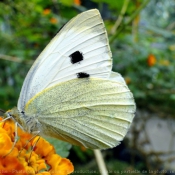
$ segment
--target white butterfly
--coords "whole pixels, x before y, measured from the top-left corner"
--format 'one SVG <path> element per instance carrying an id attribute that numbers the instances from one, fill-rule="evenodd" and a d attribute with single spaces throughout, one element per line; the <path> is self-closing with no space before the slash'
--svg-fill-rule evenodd
<path id="1" fill-rule="evenodd" d="M 76 145 L 80 145 L 88 148 L 97 149 L 112 148 L 119 144 L 124 137 L 133 119 L 135 111 L 135 104 L 132 93 L 131 93 L 120 74 L 111 71 L 112 67 L 112 55 L 110 49 L 106 30 L 102 19 L 98 10 L 94 9 L 81 13 L 68 22 L 60 31 L 39 56 L 31 68 L 26 77 L 19 98 L 17 107 L 7 112 L 6 115 L 12 118 L 26 131 L 30 133 L 40 132 L 41 135 L 51 136 Z"/>

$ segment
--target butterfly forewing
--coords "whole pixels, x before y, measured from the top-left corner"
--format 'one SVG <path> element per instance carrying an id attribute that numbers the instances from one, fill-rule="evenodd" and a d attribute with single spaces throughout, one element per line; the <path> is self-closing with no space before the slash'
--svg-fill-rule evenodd
<path id="1" fill-rule="evenodd" d="M 67 23 L 60 31 L 45 49 L 40 55 L 37 59 L 26 77 L 21 91 L 20 96 L 18 103 L 18 108 L 23 111 L 25 104 L 34 96 L 46 88 L 50 87 L 60 82 L 64 82 L 72 79 L 77 78 L 77 73 L 84 72 L 90 74 L 94 77 L 105 78 L 109 77 L 112 65 L 111 52 L 108 43 L 107 34 L 102 20 L 98 10 L 89 10 L 89 11 L 82 13 Z M 72 58 L 69 56 L 78 51 L 82 54 L 83 60 L 76 62 L 72 62 Z"/>

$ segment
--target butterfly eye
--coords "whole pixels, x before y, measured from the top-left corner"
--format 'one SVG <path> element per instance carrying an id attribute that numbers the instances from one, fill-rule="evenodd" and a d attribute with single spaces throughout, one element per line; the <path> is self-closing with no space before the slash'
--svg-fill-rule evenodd
<path id="1" fill-rule="evenodd" d="M 78 73 L 77 74 L 77 78 L 86 78 L 90 77 L 90 75 L 86 73 L 82 72 Z"/>
<path id="2" fill-rule="evenodd" d="M 23 111 L 20 112 L 23 114 L 25 114 L 25 112 Z"/>
<path id="3" fill-rule="evenodd" d="M 83 54 L 81 52 L 77 51 L 73 53 L 69 56 L 71 59 L 71 63 L 74 64 L 79 62 L 83 60 Z"/>

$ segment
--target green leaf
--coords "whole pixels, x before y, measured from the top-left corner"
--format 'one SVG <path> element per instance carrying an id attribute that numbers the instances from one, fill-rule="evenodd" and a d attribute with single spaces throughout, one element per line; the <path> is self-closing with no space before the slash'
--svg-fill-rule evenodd
<path id="1" fill-rule="evenodd" d="M 70 148 L 71 150 L 72 145 L 66 142 L 64 142 L 60 140 L 53 138 L 46 138 L 47 141 L 53 145 L 55 149 L 57 154 L 58 154 L 62 157 L 68 157 L 69 153 Z"/>

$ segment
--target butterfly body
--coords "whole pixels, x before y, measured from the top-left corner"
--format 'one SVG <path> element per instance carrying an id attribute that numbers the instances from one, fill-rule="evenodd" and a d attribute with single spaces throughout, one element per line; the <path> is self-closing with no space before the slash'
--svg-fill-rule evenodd
<path id="1" fill-rule="evenodd" d="M 42 135 L 51 136 L 76 145 L 94 149 L 102 149 L 115 147 L 123 140 L 133 119 L 135 111 L 135 103 L 132 94 L 120 74 L 111 71 L 112 67 L 112 55 L 109 46 L 107 35 L 104 24 L 98 11 L 94 9 L 82 13 L 74 18 L 65 25 L 40 55 L 35 62 L 26 77 L 22 88 L 18 102 L 18 106 L 7 113 L 13 117 L 15 121 L 19 123 L 24 130 L 31 133 L 38 132 Z"/>

